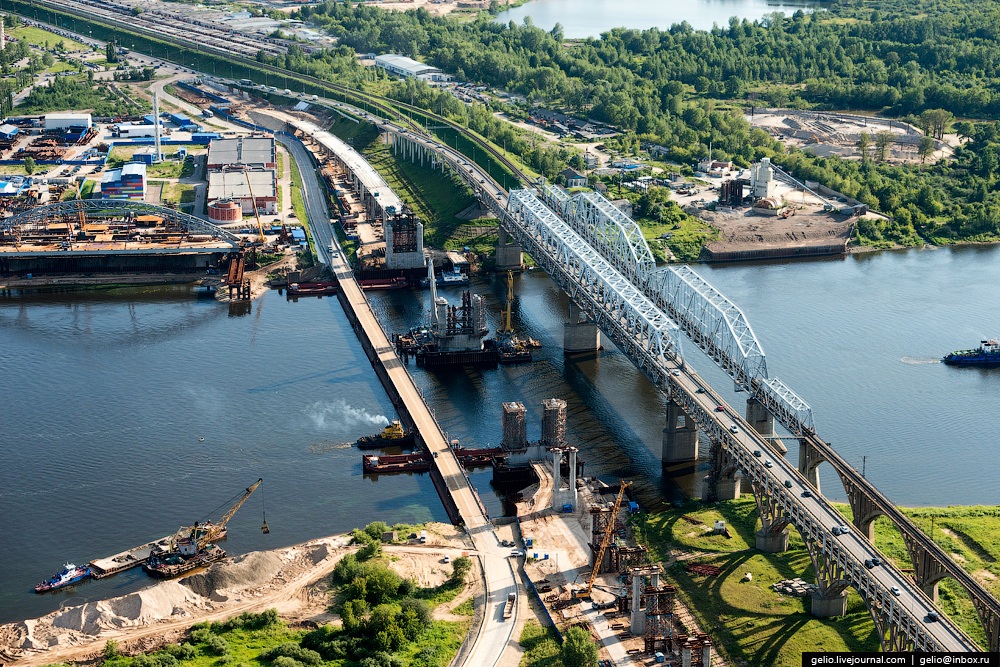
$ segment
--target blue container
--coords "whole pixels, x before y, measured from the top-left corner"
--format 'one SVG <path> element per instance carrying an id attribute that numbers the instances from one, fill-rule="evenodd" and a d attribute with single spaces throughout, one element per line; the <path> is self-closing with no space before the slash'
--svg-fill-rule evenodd
<path id="1" fill-rule="evenodd" d="M 636 502 L 629 501 L 629 509 L 630 513 L 634 514 L 639 512 L 639 508 Z"/>
<path id="2" fill-rule="evenodd" d="M 570 504 L 567 504 L 563 505 L 563 512 L 566 513 L 572 513 L 573 509 L 572 505 Z"/>

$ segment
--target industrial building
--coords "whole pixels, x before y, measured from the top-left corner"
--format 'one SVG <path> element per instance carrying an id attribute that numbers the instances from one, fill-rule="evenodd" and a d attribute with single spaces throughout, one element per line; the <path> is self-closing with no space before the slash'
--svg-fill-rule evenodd
<path id="1" fill-rule="evenodd" d="M 11 197 L 19 195 L 28 185 L 29 180 L 23 176 L 8 176 L 0 179 L 0 197 Z"/>
<path id="2" fill-rule="evenodd" d="M 9 124 L 0 125 L 0 138 L 5 139 L 10 139 L 17 135 L 20 129 L 17 126 Z"/>
<path id="3" fill-rule="evenodd" d="M 210 204 L 217 200 L 227 200 L 240 203 L 244 214 L 254 213 L 253 202 L 255 198 L 258 211 L 264 214 L 277 214 L 277 185 L 275 172 L 270 168 L 244 171 L 213 171 L 208 174 L 208 189 L 207 200 Z"/>
<path id="4" fill-rule="evenodd" d="M 54 113 L 44 115 L 44 130 L 65 130 L 70 128 L 82 126 L 87 129 L 91 128 L 93 124 L 91 114 L 63 113 Z"/>
<path id="5" fill-rule="evenodd" d="M 210 171 L 217 171 L 225 168 L 244 167 L 259 169 L 276 169 L 276 163 L 275 142 L 273 136 L 252 136 L 232 139 L 215 139 L 210 142 L 206 167 Z"/>
<path id="6" fill-rule="evenodd" d="M 119 199 L 128 199 L 143 200 L 145 195 L 146 165 L 138 162 L 126 164 L 121 168 L 106 171 L 101 181 L 101 190 L 102 198 Z"/>
<path id="7" fill-rule="evenodd" d="M 440 69 L 421 63 L 403 55 L 395 54 L 388 54 L 375 57 L 375 65 L 397 76 L 417 78 L 426 81 L 449 81 L 451 77 L 443 73 Z"/>
<path id="8" fill-rule="evenodd" d="M 155 147 L 150 146 L 137 149 L 133 155 L 133 160 L 144 164 L 145 165 L 152 165 L 156 160 L 156 151 Z"/>

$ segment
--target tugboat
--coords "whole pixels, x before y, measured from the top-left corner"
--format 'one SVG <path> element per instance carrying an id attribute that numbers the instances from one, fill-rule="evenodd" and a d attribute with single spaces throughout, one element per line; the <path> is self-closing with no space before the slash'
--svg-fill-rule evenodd
<path id="1" fill-rule="evenodd" d="M 1000 342 L 996 339 L 982 340 L 979 348 L 972 350 L 961 350 L 955 351 L 942 358 L 943 363 L 951 365 L 963 365 L 996 366 L 1000 365 Z"/>
<path id="2" fill-rule="evenodd" d="M 413 448 L 415 441 L 415 432 L 404 430 L 399 420 L 393 420 L 385 429 L 374 435 L 369 436 L 365 436 L 357 440 L 356 445 L 359 449 L 375 449 L 388 446 L 396 446 L 404 448 Z"/>
<path id="3" fill-rule="evenodd" d="M 36 593 L 41 593 L 57 589 L 80 581 L 90 576 L 90 570 L 89 566 L 76 566 L 70 563 L 65 563 L 63 572 L 56 574 L 48 580 L 40 583 L 33 588 Z"/>
<path id="4" fill-rule="evenodd" d="M 463 286 L 470 284 L 470 279 L 468 275 L 462 273 L 459 267 L 455 266 L 452 271 L 448 272 L 443 271 L 434 278 L 434 282 L 438 287 Z M 429 287 L 432 279 L 428 276 L 420 279 L 420 285 L 423 287 Z"/>

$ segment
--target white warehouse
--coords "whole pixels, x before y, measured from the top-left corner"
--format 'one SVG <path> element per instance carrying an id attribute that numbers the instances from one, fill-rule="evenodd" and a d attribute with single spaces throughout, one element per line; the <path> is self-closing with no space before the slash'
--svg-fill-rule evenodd
<path id="1" fill-rule="evenodd" d="M 395 54 L 388 54 L 375 57 L 375 65 L 399 76 L 416 78 L 427 81 L 449 81 L 451 77 L 443 73 L 440 69 L 421 63 L 403 55 Z"/>
<path id="2" fill-rule="evenodd" d="M 44 129 L 48 130 L 59 129 L 67 129 L 73 127 L 81 127 L 92 128 L 92 118 L 91 114 L 64 113 L 54 113 L 44 115 Z"/>

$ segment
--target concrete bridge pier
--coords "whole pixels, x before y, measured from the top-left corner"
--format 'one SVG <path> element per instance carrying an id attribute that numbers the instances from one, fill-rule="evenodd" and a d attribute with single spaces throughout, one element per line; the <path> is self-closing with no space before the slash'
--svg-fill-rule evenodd
<path id="1" fill-rule="evenodd" d="M 590 320 L 586 313 L 574 302 L 570 300 L 569 311 L 569 321 L 564 324 L 564 353 L 568 354 L 582 352 L 592 352 L 600 349 L 600 332 L 596 324 Z"/>
<path id="2" fill-rule="evenodd" d="M 551 508 L 560 513 L 562 509 L 561 475 L 560 469 L 564 451 L 562 448 L 555 447 L 551 450 L 553 457 L 552 463 L 553 467 L 553 483 L 551 501 Z"/>
<path id="3" fill-rule="evenodd" d="M 821 492 L 820 479 L 818 473 L 818 465 L 826 459 L 819 455 L 809 444 L 805 438 L 799 440 L 798 470 L 806 479 L 817 492 Z"/>
<path id="4" fill-rule="evenodd" d="M 735 500 L 740 498 L 742 490 L 742 479 L 733 475 L 728 477 L 723 477 L 716 482 L 716 492 L 718 500 Z"/>
<path id="5" fill-rule="evenodd" d="M 774 420 L 773 416 L 762 403 L 753 398 L 748 398 L 746 404 L 746 420 L 754 429 L 758 433 L 765 438 L 770 446 L 782 456 L 784 457 L 788 450 L 780 440 L 775 438 L 774 427 Z"/>
<path id="6" fill-rule="evenodd" d="M 827 593 L 816 592 L 811 595 L 811 614 L 819 618 L 827 618 L 845 616 L 847 608 L 847 591 L 843 590 L 838 593 L 831 592 Z"/>
<path id="7" fill-rule="evenodd" d="M 503 227 L 500 227 L 496 254 L 496 267 L 498 271 L 511 270 L 521 270 L 523 262 L 523 256 L 521 247 L 517 244 L 508 242 L 508 236 Z"/>
<path id="8" fill-rule="evenodd" d="M 768 528 L 763 528 L 755 533 L 755 548 L 765 553 L 782 553 L 788 550 L 789 542 L 789 529 L 786 527 L 782 529 L 775 531 Z"/>
<path id="9" fill-rule="evenodd" d="M 663 433 L 661 461 L 665 464 L 694 461 L 698 459 L 698 429 L 693 419 L 686 414 L 681 405 L 671 399 L 667 404 L 666 417 L 666 423 Z"/>

